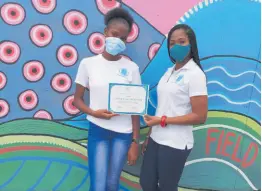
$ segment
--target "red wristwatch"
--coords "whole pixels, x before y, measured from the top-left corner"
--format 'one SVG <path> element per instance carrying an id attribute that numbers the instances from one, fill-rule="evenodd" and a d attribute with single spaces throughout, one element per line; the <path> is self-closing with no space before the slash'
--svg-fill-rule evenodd
<path id="1" fill-rule="evenodd" d="M 161 118 L 161 122 L 160 123 L 161 127 L 164 127 L 162 128 L 166 127 L 167 124 L 166 123 L 167 116 L 162 116 Z"/>

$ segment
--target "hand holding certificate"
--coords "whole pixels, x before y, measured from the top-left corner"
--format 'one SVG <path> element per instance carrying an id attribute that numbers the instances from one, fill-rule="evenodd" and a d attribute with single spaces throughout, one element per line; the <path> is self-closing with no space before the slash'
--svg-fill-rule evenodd
<path id="1" fill-rule="evenodd" d="M 141 85 L 123 84 L 119 84 L 111 83 L 109 86 L 109 93 L 108 110 L 114 113 L 118 114 L 139 115 L 143 115 L 147 114 L 148 101 L 149 95 L 149 86 L 147 85 Z"/>

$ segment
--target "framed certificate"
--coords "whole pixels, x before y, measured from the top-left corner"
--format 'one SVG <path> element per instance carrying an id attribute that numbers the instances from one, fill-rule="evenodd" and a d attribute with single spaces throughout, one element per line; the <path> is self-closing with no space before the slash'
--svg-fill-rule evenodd
<path id="1" fill-rule="evenodd" d="M 143 115 L 147 114 L 148 103 L 149 93 L 149 86 L 147 85 L 142 85 L 124 84 L 110 83 L 109 86 L 108 110 L 112 112 L 117 114 L 138 115 Z"/>

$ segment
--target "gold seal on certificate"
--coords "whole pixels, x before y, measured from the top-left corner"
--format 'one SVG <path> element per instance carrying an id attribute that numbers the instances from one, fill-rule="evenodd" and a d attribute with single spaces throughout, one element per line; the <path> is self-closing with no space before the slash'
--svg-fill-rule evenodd
<path id="1" fill-rule="evenodd" d="M 109 86 L 109 91 L 108 110 L 110 111 L 117 114 L 138 115 L 143 115 L 147 114 L 148 101 L 149 95 L 149 86 L 147 85 L 140 85 L 126 84 L 122 84 L 110 83 Z"/>

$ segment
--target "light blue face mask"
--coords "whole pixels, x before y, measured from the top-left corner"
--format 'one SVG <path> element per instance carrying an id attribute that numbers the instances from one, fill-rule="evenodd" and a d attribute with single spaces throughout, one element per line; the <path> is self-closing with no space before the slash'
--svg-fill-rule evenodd
<path id="1" fill-rule="evenodd" d="M 180 44 L 175 44 L 170 50 L 170 55 L 175 61 L 180 63 L 184 61 L 187 56 L 189 55 L 191 47 L 190 44 L 189 44 L 185 46 L 179 45 Z"/>
<path id="2" fill-rule="evenodd" d="M 119 38 L 113 37 L 108 37 L 107 36 L 105 46 L 106 48 L 106 52 L 114 56 L 122 52 L 126 49 L 125 43 Z"/>

